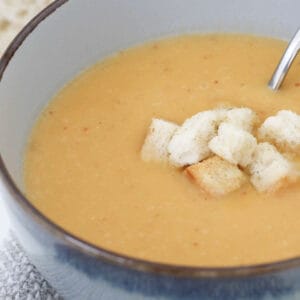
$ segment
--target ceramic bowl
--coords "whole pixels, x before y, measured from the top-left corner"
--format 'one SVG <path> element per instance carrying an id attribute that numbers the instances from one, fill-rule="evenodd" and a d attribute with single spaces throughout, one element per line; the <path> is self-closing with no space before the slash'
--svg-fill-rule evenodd
<path id="1" fill-rule="evenodd" d="M 69 233 L 49 220 L 24 197 L 22 182 L 22 155 L 28 134 L 41 110 L 53 95 L 77 74 L 84 69 L 114 52 L 145 41 L 171 35 L 195 32 L 238 32 L 269 36 L 287 39 L 291 37 L 299 25 L 300 0 L 255 0 L 249 1 L 227 0 L 121 0 L 57 0 L 29 23 L 10 45 L 1 60 L 0 67 L 0 163 L 1 193 L 8 209 L 14 227 L 14 231 L 31 260 L 48 280 L 65 299 L 174 299 L 178 300 L 207 299 L 233 300 L 238 299 L 300 299 L 300 257 L 268 264 L 228 268 L 210 268 L 175 266 L 148 262 L 108 251 L 86 242 Z"/>

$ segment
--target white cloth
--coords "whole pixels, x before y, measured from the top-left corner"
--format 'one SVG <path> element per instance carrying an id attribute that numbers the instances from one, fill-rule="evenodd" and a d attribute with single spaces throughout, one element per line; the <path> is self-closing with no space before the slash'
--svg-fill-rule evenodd
<path id="1" fill-rule="evenodd" d="M 30 262 L 26 255 L 14 236 L 10 229 L 10 223 L 8 218 L 0 194 L 0 300 L 43 300 L 62 299 L 58 294 L 48 283 Z"/>

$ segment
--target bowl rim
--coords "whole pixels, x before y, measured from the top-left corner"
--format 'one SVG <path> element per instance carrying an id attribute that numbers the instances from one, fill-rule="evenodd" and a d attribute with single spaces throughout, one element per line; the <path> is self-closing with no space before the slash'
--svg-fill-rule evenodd
<path id="1" fill-rule="evenodd" d="M 13 202 L 18 206 L 36 222 L 57 238 L 61 240 L 68 246 L 90 257 L 111 264 L 135 270 L 158 275 L 164 275 L 203 279 L 210 278 L 227 278 L 248 277 L 286 270 L 300 266 L 300 256 L 293 258 L 267 263 L 249 265 L 224 267 L 206 267 L 194 266 L 176 265 L 149 261 L 132 257 L 102 248 L 80 238 L 54 223 L 33 205 L 20 190 L 10 175 L 8 170 L 5 164 L 0 151 L 0 179 L 4 184 Z M 0 87 L 4 73 L 15 53 L 20 47 L 24 41 L 39 24 L 63 5 L 70 0 L 55 0 L 30 21 L 15 38 L 8 47 L 0 59 Z"/>

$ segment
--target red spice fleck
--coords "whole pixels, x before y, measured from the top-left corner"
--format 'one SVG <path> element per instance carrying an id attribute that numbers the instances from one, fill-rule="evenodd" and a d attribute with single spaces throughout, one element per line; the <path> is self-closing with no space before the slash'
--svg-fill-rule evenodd
<path id="1" fill-rule="evenodd" d="M 89 128 L 88 127 L 84 127 L 83 130 L 84 132 L 88 132 Z"/>
<path id="2" fill-rule="evenodd" d="M 193 246 L 195 246 L 195 247 L 199 245 L 196 241 L 195 243 L 194 241 Z"/>
<path id="3" fill-rule="evenodd" d="M 294 84 L 295 86 L 296 87 L 300 87 L 300 82 L 298 82 Z"/>
<path id="4" fill-rule="evenodd" d="M 69 128 L 66 126 L 64 126 L 63 129 L 66 130 Z"/>
<path id="5" fill-rule="evenodd" d="M 159 48 L 157 44 L 155 44 L 151 47 L 155 50 L 157 50 Z"/>
<path id="6" fill-rule="evenodd" d="M 218 84 L 220 82 L 218 80 L 214 80 L 214 84 Z"/>

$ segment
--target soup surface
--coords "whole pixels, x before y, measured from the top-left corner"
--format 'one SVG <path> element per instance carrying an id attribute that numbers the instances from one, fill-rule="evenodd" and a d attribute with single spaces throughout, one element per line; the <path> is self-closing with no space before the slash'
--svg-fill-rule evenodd
<path id="1" fill-rule="evenodd" d="M 159 164 L 143 162 L 140 157 L 140 150 L 152 118 L 157 117 L 180 123 L 195 113 L 221 105 L 246 106 L 257 111 L 262 120 L 282 109 L 290 109 L 300 114 L 300 61 L 295 63 L 282 89 L 275 93 L 267 88 L 267 82 L 286 46 L 285 42 L 271 39 L 238 35 L 194 35 L 173 38 L 151 43 L 121 52 L 85 72 L 64 88 L 50 103 L 41 115 L 33 129 L 25 154 L 24 177 L 27 195 L 34 205 L 54 221 L 69 231 L 84 239 L 102 247 L 128 255 L 153 261 L 175 264 L 199 266 L 217 266 L 240 265 L 267 262 L 300 255 L 300 184 L 296 184 L 274 194 L 259 194 L 249 184 L 234 193 L 218 199 L 211 199 L 199 191 L 179 170 Z"/>

